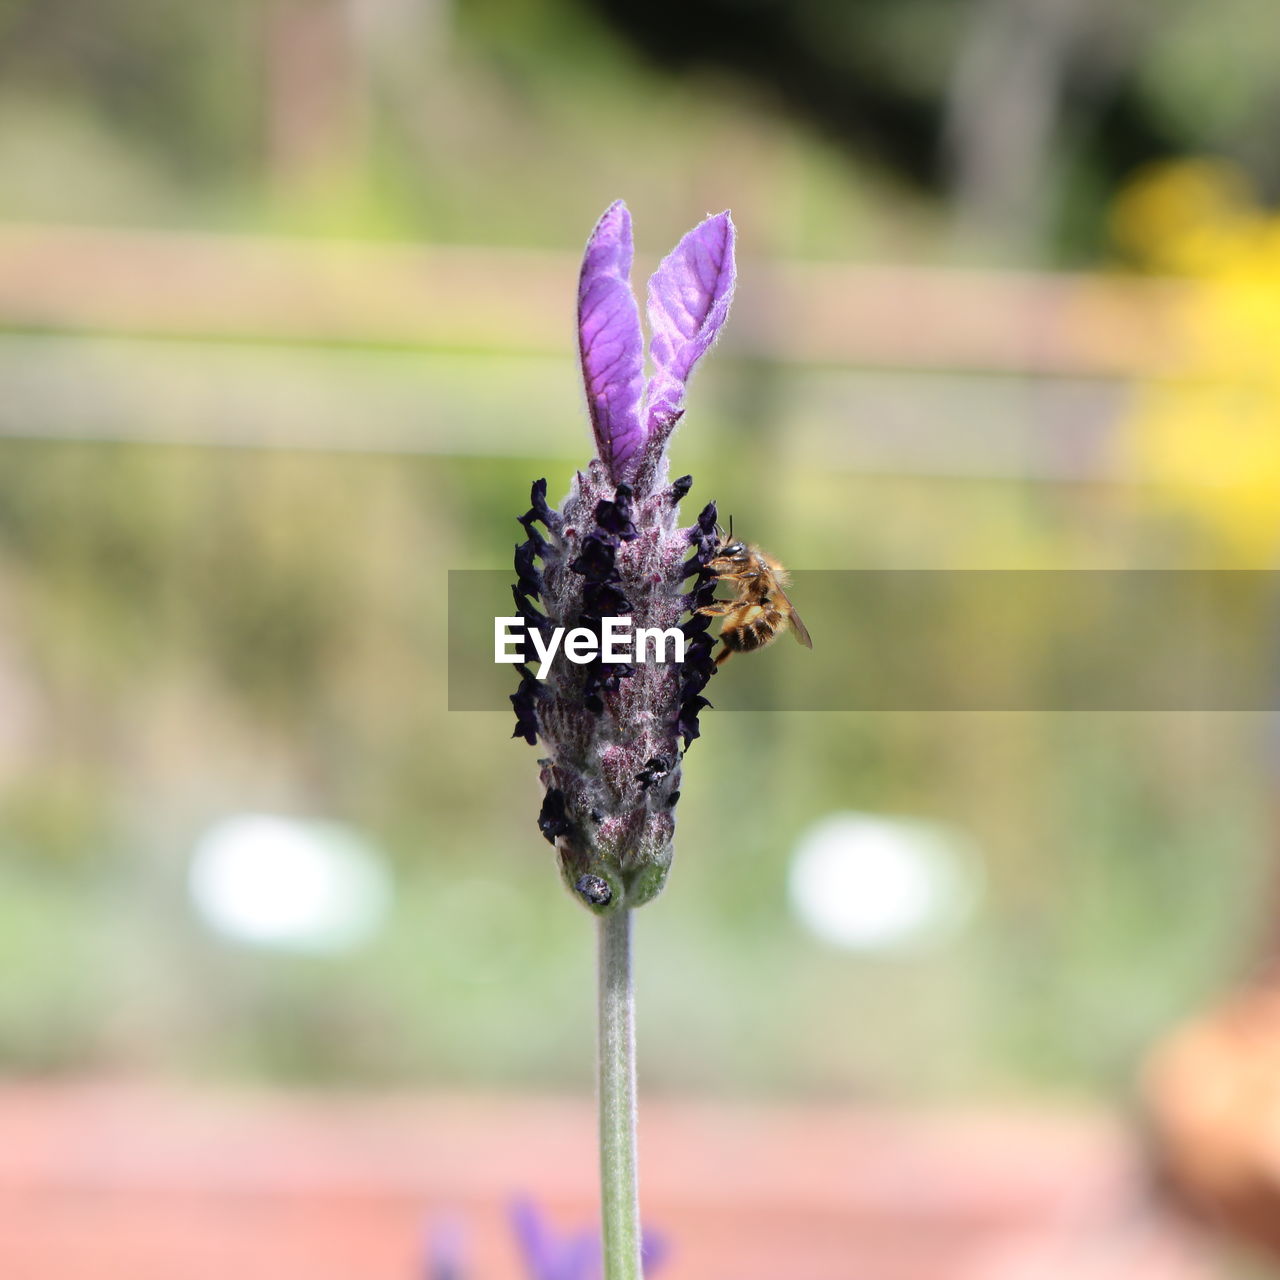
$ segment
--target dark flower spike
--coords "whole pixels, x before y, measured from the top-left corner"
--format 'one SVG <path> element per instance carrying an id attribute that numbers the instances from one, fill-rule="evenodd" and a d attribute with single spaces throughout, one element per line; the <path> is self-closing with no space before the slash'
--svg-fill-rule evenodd
<path id="1" fill-rule="evenodd" d="M 712 704 L 700 694 L 717 671 L 712 654 L 715 642 L 709 631 L 712 619 L 697 611 L 713 602 L 718 578 L 708 567 L 719 541 L 716 503 L 710 502 L 702 509 L 694 526 L 686 532 L 695 550 L 685 563 L 683 577 L 695 577 L 694 586 L 682 596 L 690 617 L 681 625 L 686 638 L 686 655 L 682 670 L 680 690 L 681 705 L 676 723 L 686 749 L 700 734 L 699 712 Z"/>
<path id="2" fill-rule="evenodd" d="M 672 428 L 683 416 L 687 380 L 724 325 L 734 287 L 734 229 L 727 213 L 709 218 L 684 237 L 649 282 L 647 311 L 652 332 L 653 377 L 645 387 L 640 317 L 628 280 L 632 260 L 631 219 L 620 201 L 605 212 L 587 244 L 578 291 L 579 349 L 597 456 L 575 479 L 558 512 L 548 507 L 545 480 L 533 484 L 530 509 L 520 520 L 528 539 L 516 549 L 516 606 L 522 617 L 541 629 L 583 627 L 600 635 L 603 619 L 630 615 L 633 628 L 682 629 L 686 644 L 684 663 L 570 663 L 561 655 L 551 662 L 545 682 L 526 677 L 512 700 L 517 716 L 516 735 L 543 744 L 542 777 L 546 795 L 537 825 L 555 845 L 563 881 L 588 910 L 601 915 L 638 906 L 660 892 L 672 859 L 675 799 L 681 784 L 681 748 L 698 736 L 704 688 L 715 672 L 708 618 L 695 612 L 713 599 L 715 576 L 707 567 L 718 541 L 715 503 L 705 506 L 693 527 L 680 526 L 677 506 L 693 485 L 690 476 L 669 480 L 666 450 Z"/>

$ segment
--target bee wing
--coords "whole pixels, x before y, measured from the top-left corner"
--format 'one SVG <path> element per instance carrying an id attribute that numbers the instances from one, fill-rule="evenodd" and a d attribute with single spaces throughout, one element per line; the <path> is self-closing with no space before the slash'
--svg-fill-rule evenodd
<path id="1" fill-rule="evenodd" d="M 807 628 L 784 591 L 779 587 L 775 587 L 772 593 L 784 603 L 788 611 L 790 625 L 797 641 L 806 647 L 812 649 L 812 641 Z"/>
<path id="2" fill-rule="evenodd" d="M 812 649 L 812 641 L 807 628 L 798 614 L 793 608 L 790 619 L 791 627 L 798 642 L 807 648 Z"/>

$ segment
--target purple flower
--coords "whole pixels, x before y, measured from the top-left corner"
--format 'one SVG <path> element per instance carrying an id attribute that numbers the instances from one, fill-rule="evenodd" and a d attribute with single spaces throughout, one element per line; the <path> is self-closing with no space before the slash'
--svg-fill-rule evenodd
<path id="1" fill-rule="evenodd" d="M 426 1238 L 424 1280 L 464 1280 L 465 1239 L 462 1224 L 454 1218 L 434 1225 L 427 1233 Z"/>
<path id="2" fill-rule="evenodd" d="M 586 627 L 600 637 L 604 618 L 630 616 L 634 628 L 683 629 L 684 662 L 553 664 L 544 682 L 522 667 L 520 689 L 512 696 L 517 736 L 543 743 L 542 778 L 546 791 L 537 825 L 557 850 L 564 881 L 591 910 L 602 913 L 639 905 L 659 893 L 670 866 L 682 752 L 699 734 L 699 712 L 709 704 L 701 693 L 715 671 L 708 618 L 693 611 L 710 602 L 716 581 L 707 566 L 717 542 L 715 503 L 706 504 L 692 527 L 680 528 L 677 506 L 693 484 L 688 475 L 670 482 L 666 450 L 672 431 L 684 414 L 685 387 L 697 362 L 713 345 L 727 317 L 735 281 L 733 224 L 727 212 L 708 218 L 685 236 L 650 278 L 647 299 L 653 373 L 645 382 L 643 335 L 629 277 L 633 253 L 629 212 L 620 201 L 604 212 L 587 245 L 578 290 L 579 350 L 597 456 L 576 477 L 559 511 L 547 505 L 545 479 L 533 484 L 530 510 L 519 519 L 529 537 L 516 548 L 515 607 L 528 626 L 549 634 L 554 627 Z"/>
<path id="3" fill-rule="evenodd" d="M 588 1230 L 560 1238 L 551 1230 L 535 1204 L 522 1198 L 512 1205 L 511 1218 L 529 1280 L 601 1280 L 601 1239 L 596 1232 Z M 645 1232 L 642 1245 L 642 1259 L 646 1277 L 653 1277 L 666 1255 L 666 1245 L 657 1237 Z"/>
<path id="4" fill-rule="evenodd" d="M 602 1269 L 600 1236 L 596 1231 L 584 1230 L 561 1237 L 551 1229 L 537 1205 L 527 1198 L 513 1200 L 510 1209 L 510 1220 L 528 1280 L 600 1280 Z M 433 1226 L 426 1236 L 424 1280 L 468 1280 L 469 1273 L 465 1263 L 466 1250 L 461 1224 L 453 1219 Z M 651 1280 L 669 1252 L 663 1238 L 646 1231 L 642 1240 L 642 1259 L 646 1280 Z"/>
<path id="5" fill-rule="evenodd" d="M 727 317 L 735 285 L 734 228 L 728 212 L 709 218 L 686 235 L 648 281 L 647 313 L 652 336 L 650 354 L 655 370 L 646 387 L 643 377 L 644 348 L 638 309 L 628 281 L 633 255 L 630 214 L 620 200 L 604 213 L 588 242 L 579 282 L 578 307 L 579 343 L 587 400 L 600 458 L 614 483 L 630 481 L 646 462 L 655 468 L 670 432 L 683 413 L 684 389 L 696 363 L 714 342 Z"/>

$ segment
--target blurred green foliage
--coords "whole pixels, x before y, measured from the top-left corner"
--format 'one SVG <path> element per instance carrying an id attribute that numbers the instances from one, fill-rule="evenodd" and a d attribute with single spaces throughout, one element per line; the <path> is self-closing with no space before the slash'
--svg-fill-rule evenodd
<path id="1" fill-rule="evenodd" d="M 0 446 L 0 1067 L 16 1070 L 145 1069 L 345 1082 L 587 1087 L 593 995 L 589 920 L 562 892 L 537 828 L 536 752 L 511 740 L 508 716 L 445 711 L 445 570 L 506 564 L 530 479 L 547 473 L 555 497 L 587 454 L 546 447 L 536 403 L 507 423 L 507 457 L 411 457 L 43 439 L 46 422 Z M 1111 1087 L 1155 1030 L 1237 971 L 1261 929 L 1270 822 L 1262 715 L 841 714 L 709 715 L 688 764 L 676 866 L 668 892 L 640 918 L 642 1070 L 653 1087 L 894 1096 Z M 598 6 L 568 1 L 368 4 L 362 26 L 335 0 L 231 0 L 201 7 L 144 0 L 1 0 L 0 219 L 407 238 L 501 246 L 578 247 L 598 210 L 622 193 L 641 211 L 642 245 L 666 244 L 709 208 L 735 207 L 752 255 L 945 261 L 951 212 L 887 136 L 871 161 L 837 130 L 799 132 L 779 112 L 776 86 L 740 58 L 697 58 L 674 75 L 637 56 Z M 823 453 L 793 407 L 809 371 L 727 362 L 701 376 L 675 460 L 764 544 L 798 567 L 1120 567 L 1181 562 L 1190 536 L 1122 484 L 985 475 L 875 474 Z M 286 957 L 242 951 L 205 933 L 186 904 L 185 859 L 208 822 L 243 809 L 314 815 L 353 823 L 385 850 L 398 885 L 390 927 L 370 946 L 341 958 Z M 852 958 L 804 935 L 785 904 L 787 859 L 803 827 L 835 808 L 898 813 L 953 823 L 983 850 L 988 889 L 976 927 L 944 951 L 895 961 Z M 909 98 L 937 140 L 959 45 L 984 5 L 740 6 L 792 15 L 806 46 L 867 81 L 861 92 Z M 1267 60 L 1250 58 L 1203 112 L 1187 107 L 1205 77 L 1197 6 L 1178 0 L 1125 44 L 1124 98 L 1152 146 L 1219 145 L 1251 154 Z M 1029 259 L 1094 251 L 1113 168 L 1090 143 L 1109 118 L 1100 107 L 1078 133 L 1069 112 L 1048 142 L 1060 211 L 1084 208 L 1075 239 L 1043 236 Z M 485 396 L 489 379 L 521 376 L 480 351 L 456 381 L 454 400 Z M 571 366 L 571 279 L 565 279 L 565 369 Z M 805 655 L 780 649 L 755 660 L 779 668 Z M 177 398 L 154 415 L 182 420 Z M 836 420 L 827 438 L 866 424 Z"/>
<path id="2" fill-rule="evenodd" d="M 533 461 L 376 459 L 154 447 L 13 444 L 0 449 L 0 531 L 13 666 L 5 679 L 30 685 L 22 758 L 6 768 L 0 920 L 0 1053 L 11 1066 L 70 1069 L 104 1064 L 316 1080 L 586 1085 L 592 1003 L 589 920 L 561 891 L 536 826 L 535 751 L 510 740 L 507 715 L 445 711 L 443 586 L 450 561 L 502 563 Z M 1116 1081 L 1149 1035 L 1246 957 L 1266 865 L 1260 716 L 1217 714 L 710 713 L 688 762 L 676 871 L 667 894 L 641 916 L 645 1068 L 655 1086 L 883 1094 L 1078 1085 Z M 371 945 L 344 958 L 250 954 L 205 934 L 185 903 L 185 857 L 206 823 L 239 808 L 337 817 L 365 829 L 392 860 L 399 889 L 390 928 Z M 989 890 L 975 929 L 939 953 L 897 960 L 855 959 L 809 939 L 790 916 L 784 891 L 789 852 L 806 824 L 844 808 L 928 816 L 970 833 L 984 853 Z M 1067 548 L 1075 521 L 1008 485 L 826 475 L 795 465 L 765 490 L 747 461 L 697 469 L 801 565 L 903 560 L 960 527 Z M 787 647 L 757 661 L 795 660 Z"/>
<path id="3" fill-rule="evenodd" d="M 1051 0 L 807 0 L 787 5 L 698 0 L 637 5 L 611 0 L 250 0 L 178 8 L 156 0 L 3 0 L 0 20 L 0 213 L 78 221 L 167 222 L 514 244 L 574 244 L 581 204 L 602 205 L 616 191 L 640 186 L 658 212 L 647 219 L 657 242 L 684 226 L 688 189 L 696 209 L 730 185 L 771 190 L 770 233 L 787 252 L 875 253 L 879 236 L 927 255 L 940 199 L 983 254 L 1083 261 L 1106 246 L 1105 207 L 1139 164 L 1181 153 L 1210 151 L 1233 159 L 1270 198 L 1280 191 L 1280 170 L 1268 138 L 1277 35 L 1265 0 L 1224 0 L 1210 12 L 1193 0 L 1056 3 Z M 908 207 L 926 234 L 902 221 Z"/>

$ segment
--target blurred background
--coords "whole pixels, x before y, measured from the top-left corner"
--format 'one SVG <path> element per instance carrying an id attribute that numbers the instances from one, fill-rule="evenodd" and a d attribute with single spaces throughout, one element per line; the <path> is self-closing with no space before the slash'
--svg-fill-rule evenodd
<path id="1" fill-rule="evenodd" d="M 509 738 L 509 715 L 446 711 L 446 570 L 507 567 L 532 478 L 558 497 L 590 450 L 574 358 L 573 299 L 580 247 L 601 209 L 623 196 L 637 221 L 637 280 L 702 215 L 730 206 L 739 229 L 740 287 L 726 338 L 697 379 L 672 464 L 796 569 L 1271 569 L 1280 537 L 1280 162 L 1274 127 L 1280 28 L 1264 0 L 654 0 L 221 0 L 3 0 L 0 40 L 0 1073 L 0 1270 L 15 1277 L 418 1277 L 523 1275 L 503 1220 L 508 1196 L 529 1193 L 562 1230 L 592 1221 L 593 938 L 537 831 L 536 752 Z M 646 1216 L 668 1237 L 670 1279 L 1255 1275 L 1263 1260 L 1182 1228 L 1147 1164 L 1212 1165 L 1200 1203 L 1247 1183 L 1243 1239 L 1280 1222 L 1280 1016 L 1242 988 L 1224 1041 L 1211 1009 L 1262 969 L 1280 925 L 1273 721 L 1257 713 L 710 713 L 688 759 L 674 876 L 637 923 Z M 1184 1098 L 1200 1126 L 1177 1143 Z M 1191 1017 L 1193 1046 L 1161 1038 Z"/>

